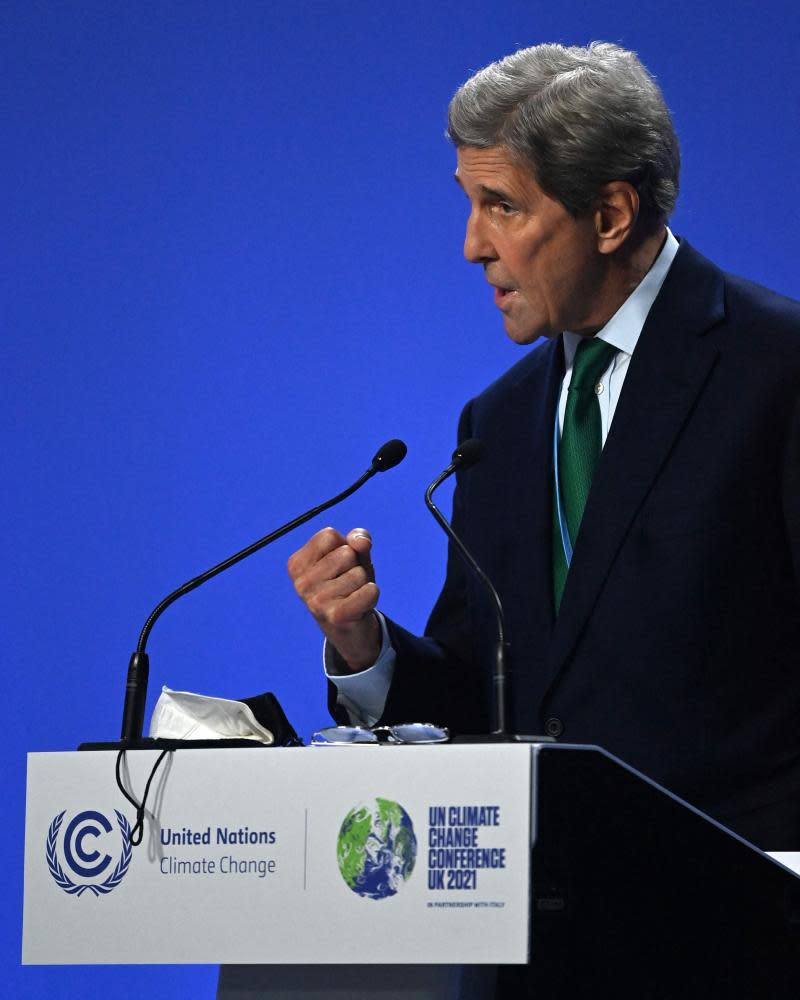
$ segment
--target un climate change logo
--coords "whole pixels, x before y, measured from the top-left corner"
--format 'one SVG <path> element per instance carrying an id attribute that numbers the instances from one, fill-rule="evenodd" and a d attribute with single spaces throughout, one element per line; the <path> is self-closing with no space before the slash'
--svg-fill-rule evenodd
<path id="1" fill-rule="evenodd" d="M 339 832 L 337 844 L 337 860 L 342 877 L 351 890 L 364 898 L 383 899 L 394 895 L 412 873 L 416 859 L 417 842 L 410 816 L 397 802 L 377 797 L 372 804 L 357 806 L 346 815 Z"/>
<path id="2" fill-rule="evenodd" d="M 130 826 L 125 816 L 115 809 L 116 822 L 121 838 L 121 852 L 115 866 L 109 871 L 114 859 L 110 854 L 101 852 L 97 847 L 106 848 L 110 846 L 110 838 L 106 836 L 114 831 L 114 825 L 106 816 L 97 811 L 87 810 L 74 816 L 67 826 L 62 839 L 61 850 L 68 874 L 62 867 L 59 857 L 59 836 L 66 811 L 60 812 L 53 820 L 48 830 L 46 842 L 46 857 L 48 868 L 57 885 L 69 894 L 79 896 L 88 890 L 96 896 L 107 894 L 117 886 L 125 875 L 131 862 Z M 78 876 L 82 881 L 74 882 L 70 875 Z M 108 872 L 103 881 L 98 879 Z M 98 846 L 97 838 L 103 838 Z"/>

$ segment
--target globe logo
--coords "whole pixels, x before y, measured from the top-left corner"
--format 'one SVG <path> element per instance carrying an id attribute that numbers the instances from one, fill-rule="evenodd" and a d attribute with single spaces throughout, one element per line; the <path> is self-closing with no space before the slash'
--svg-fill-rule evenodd
<path id="1" fill-rule="evenodd" d="M 372 804 L 355 806 L 346 816 L 339 832 L 337 844 L 337 860 L 342 877 L 352 891 L 365 898 L 382 899 L 395 895 L 414 870 L 417 848 L 417 842 L 410 816 L 397 802 L 377 797 Z"/>

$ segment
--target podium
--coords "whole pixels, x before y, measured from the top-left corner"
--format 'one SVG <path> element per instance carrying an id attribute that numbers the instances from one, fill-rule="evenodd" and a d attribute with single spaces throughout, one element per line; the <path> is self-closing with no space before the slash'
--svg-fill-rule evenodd
<path id="1" fill-rule="evenodd" d="M 131 850 L 125 834 L 135 818 L 114 784 L 115 752 L 29 754 L 27 795 L 23 961 L 31 964 L 222 963 L 221 996 L 312 996 L 310 982 L 320 978 L 331 995 L 373 996 L 368 970 L 387 996 L 492 996 L 501 997 L 685 997 L 800 997 L 800 880 L 791 871 L 597 747 L 545 744 L 490 746 L 372 746 L 183 750 L 170 754 L 153 785 L 144 842 Z M 157 754 L 144 751 L 127 754 L 128 785 L 140 796 Z M 359 987 L 343 987 L 357 965 Z"/>

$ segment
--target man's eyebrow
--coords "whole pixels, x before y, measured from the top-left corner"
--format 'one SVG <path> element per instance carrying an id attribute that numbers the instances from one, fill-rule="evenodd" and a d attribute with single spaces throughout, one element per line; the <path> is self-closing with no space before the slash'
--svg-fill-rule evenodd
<path id="1" fill-rule="evenodd" d="M 505 192 L 480 184 L 476 189 L 485 197 L 499 201 L 511 201 L 510 196 Z M 465 190 L 457 171 L 453 176 L 454 180 L 463 191 Z"/>

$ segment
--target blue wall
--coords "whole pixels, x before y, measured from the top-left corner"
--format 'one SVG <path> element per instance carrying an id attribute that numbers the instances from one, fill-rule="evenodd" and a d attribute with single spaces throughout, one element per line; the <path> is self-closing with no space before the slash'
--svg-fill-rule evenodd
<path id="1" fill-rule="evenodd" d="M 6 99 L 2 114 L 2 379 L 6 580 L 4 641 L 6 814 L 3 824 L 3 978 L 12 997 L 200 997 L 213 995 L 214 969 L 20 968 L 25 751 L 65 749 L 118 734 L 126 664 L 144 618 L 165 592 L 355 479 L 382 440 L 399 435 L 410 445 L 408 461 L 328 517 L 339 526 L 372 528 L 384 610 L 419 630 L 440 584 L 445 543 L 420 501 L 424 486 L 448 459 L 462 402 L 520 356 L 505 338 L 485 285 L 460 256 L 466 204 L 452 181 L 453 155 L 443 135 L 448 96 L 470 72 L 521 45 L 552 40 L 581 44 L 600 37 L 635 48 L 662 82 L 684 146 L 683 191 L 672 227 L 725 267 L 800 298 L 797 75 L 800 33 L 795 5 L 774 0 L 740 5 L 676 2 L 372 2 L 10 2 L 4 3 L 0 53 Z M 252 559 L 171 609 L 152 632 L 151 706 L 161 684 L 229 697 L 274 690 L 301 733 L 326 718 L 317 633 L 285 578 L 284 563 L 305 532 Z"/>

